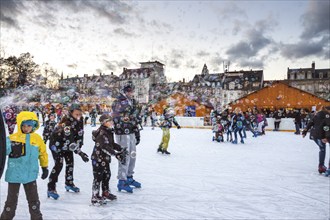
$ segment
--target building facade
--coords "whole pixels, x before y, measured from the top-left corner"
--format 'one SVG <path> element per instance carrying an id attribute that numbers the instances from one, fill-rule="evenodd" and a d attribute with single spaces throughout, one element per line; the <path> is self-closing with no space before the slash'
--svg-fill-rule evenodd
<path id="1" fill-rule="evenodd" d="M 288 68 L 287 73 L 287 80 L 285 80 L 289 85 L 313 94 L 321 98 L 328 100 L 330 100 L 330 69 L 316 69 L 315 64 L 315 62 L 312 62 L 311 67 L 307 68 L 300 68 L 292 69 Z"/>

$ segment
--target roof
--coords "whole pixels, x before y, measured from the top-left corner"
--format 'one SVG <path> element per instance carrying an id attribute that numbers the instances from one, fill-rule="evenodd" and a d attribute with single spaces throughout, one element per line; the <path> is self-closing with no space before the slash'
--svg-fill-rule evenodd
<path id="1" fill-rule="evenodd" d="M 311 93 L 307 92 L 304 91 L 289 85 L 284 82 L 280 81 L 273 81 L 271 85 L 260 89 L 260 90 L 255 91 L 236 100 L 229 103 L 228 105 L 234 105 L 239 103 L 244 105 L 248 100 L 251 104 L 247 103 L 246 105 L 253 105 L 253 102 L 257 102 L 256 105 L 258 105 L 257 103 L 262 101 L 263 102 L 260 106 L 265 105 L 274 106 L 279 104 L 274 103 L 272 104 L 268 103 L 269 99 L 272 99 L 272 101 L 278 100 L 278 101 L 282 100 L 282 103 L 287 94 L 286 92 L 278 90 L 277 88 L 273 90 L 276 91 L 280 94 L 277 98 L 272 97 L 268 94 L 267 98 L 263 100 L 258 100 L 250 102 L 248 98 L 252 96 L 267 90 L 271 87 L 275 87 L 274 88 L 278 85 L 283 85 L 291 90 L 294 90 L 300 93 L 291 98 L 296 100 L 291 100 L 291 102 L 297 101 L 299 106 L 300 105 L 302 106 L 300 107 L 312 105 L 310 104 L 305 104 L 309 101 L 310 102 L 306 96 L 306 95 L 315 99 L 315 100 L 319 100 L 323 102 L 328 103 L 330 104 L 330 102 Z M 294 103 L 287 103 L 287 105 L 281 107 L 299 107 Z M 299 102 L 307 102 L 305 103 L 299 104 Z M 318 104 L 319 103 L 314 103 L 314 105 Z M 301 95 L 302 97 L 299 96 Z"/>
<path id="2" fill-rule="evenodd" d="M 156 60 L 155 61 L 141 62 L 139 63 L 141 64 L 145 64 L 156 63 L 161 65 L 164 66 L 164 64 Z"/>

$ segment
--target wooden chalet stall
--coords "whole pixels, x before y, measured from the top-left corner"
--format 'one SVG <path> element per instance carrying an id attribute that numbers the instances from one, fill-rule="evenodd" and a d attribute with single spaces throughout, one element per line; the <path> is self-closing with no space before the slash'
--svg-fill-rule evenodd
<path id="1" fill-rule="evenodd" d="M 176 116 L 187 116 L 187 109 L 189 109 L 193 112 L 192 116 L 198 117 L 202 117 L 209 116 L 212 109 L 211 107 L 208 107 L 195 101 L 190 100 L 189 98 L 180 93 L 176 93 L 167 98 L 160 101 L 154 105 L 153 106 L 155 110 L 158 114 L 162 114 L 163 112 L 164 107 L 169 106 L 173 107 L 175 111 Z"/>
<path id="2" fill-rule="evenodd" d="M 318 111 L 320 106 L 330 105 L 330 102 L 324 99 L 318 97 L 312 94 L 296 88 L 290 86 L 284 83 L 280 82 L 275 82 L 271 85 L 263 88 L 228 104 L 228 106 L 234 109 L 238 107 L 242 109 L 242 111 L 246 111 L 250 108 L 256 107 L 259 109 L 274 109 L 287 108 L 306 109 L 311 110 L 314 105 Z"/>

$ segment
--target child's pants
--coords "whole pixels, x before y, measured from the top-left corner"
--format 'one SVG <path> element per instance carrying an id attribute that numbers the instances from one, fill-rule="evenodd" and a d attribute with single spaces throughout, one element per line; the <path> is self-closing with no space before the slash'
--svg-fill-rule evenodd
<path id="1" fill-rule="evenodd" d="M 168 128 L 162 128 L 163 133 L 161 145 L 163 150 L 167 150 L 168 148 L 169 143 L 170 139 L 170 129 Z"/>
<path id="2" fill-rule="evenodd" d="M 63 151 L 59 153 L 58 154 L 53 151 L 51 151 L 54 159 L 55 164 L 53 168 L 49 177 L 48 190 L 49 191 L 57 190 L 56 189 L 56 184 L 58 181 L 58 177 L 63 167 L 63 162 L 65 159 L 66 164 L 65 175 L 65 184 L 70 186 L 74 185 L 73 181 L 74 159 L 73 152 L 71 151 Z"/>
<path id="3" fill-rule="evenodd" d="M 109 162 L 101 161 L 103 162 L 97 162 L 97 160 L 95 160 L 95 164 L 93 161 L 93 174 L 94 178 L 92 188 L 92 192 L 93 196 L 99 196 L 100 194 L 100 187 L 102 190 L 102 192 L 110 191 L 109 188 L 109 181 L 111 176 L 110 165 L 109 167 Z M 101 185 L 102 183 L 102 187 Z"/>
<path id="4" fill-rule="evenodd" d="M 23 184 L 26 196 L 26 198 L 28 202 L 29 210 L 31 217 L 31 219 L 36 220 L 40 220 L 42 219 L 42 215 L 40 211 L 40 203 L 38 193 L 36 180 L 32 182 L 25 184 Z M 0 217 L 1 220 L 6 219 L 13 219 L 15 215 L 17 204 L 20 186 L 22 184 L 18 183 L 8 183 L 8 190 L 7 199 L 4 206 L 4 209 Z"/>

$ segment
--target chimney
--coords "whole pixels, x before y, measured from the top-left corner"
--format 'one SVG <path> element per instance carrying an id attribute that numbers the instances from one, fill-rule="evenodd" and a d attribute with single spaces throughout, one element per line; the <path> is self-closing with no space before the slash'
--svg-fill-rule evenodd
<path id="1" fill-rule="evenodd" d="M 113 75 L 113 72 L 111 72 L 111 75 Z"/>
<path id="2" fill-rule="evenodd" d="M 185 83 L 185 78 L 183 78 L 183 83 Z"/>
<path id="3" fill-rule="evenodd" d="M 311 68 L 315 70 L 315 61 L 313 61 L 311 66 L 313 67 Z"/>
<path id="4" fill-rule="evenodd" d="M 99 75 L 102 76 L 102 73 L 100 71 Z"/>

